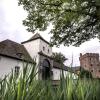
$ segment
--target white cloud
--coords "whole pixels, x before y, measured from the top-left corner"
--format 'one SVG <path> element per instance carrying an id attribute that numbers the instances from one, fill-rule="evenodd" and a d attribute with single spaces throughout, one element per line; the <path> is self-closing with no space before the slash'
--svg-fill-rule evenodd
<path id="1" fill-rule="evenodd" d="M 14 40 L 18 42 L 22 41 L 30 37 L 31 35 L 32 37 L 32 34 L 27 32 L 25 29 L 25 28 L 22 24 L 22 20 L 26 18 L 27 14 L 23 9 L 22 6 L 18 6 L 18 1 L 16 0 L 1 0 L 0 3 L 0 40 L 4 40 L 8 38 L 12 40 Z"/>
<path id="2" fill-rule="evenodd" d="M 21 42 L 30 38 L 33 34 L 26 31 L 24 26 L 22 24 L 22 20 L 26 18 L 27 14 L 23 9 L 22 6 L 18 6 L 18 1 L 16 0 L 0 0 L 0 41 L 4 40 L 5 39 L 9 39 L 19 42 Z M 79 47 L 74 47 L 72 46 L 68 47 L 64 47 L 62 44 L 59 49 L 55 47 L 53 49 L 54 52 L 60 52 L 64 54 L 64 55 L 70 60 L 66 61 L 67 66 L 68 65 L 72 62 L 72 54 L 73 56 L 73 60 L 74 64 L 72 65 L 76 66 L 74 65 L 79 65 L 79 56 L 80 52 L 83 53 L 89 52 L 93 52 L 100 53 L 100 44 L 98 40 L 99 39 L 91 39 L 93 40 L 84 43 Z M 44 38 L 45 39 L 49 41 L 50 39 L 51 34 L 46 34 L 49 33 L 50 29 L 49 27 L 46 32 L 40 32 L 40 33 Z"/>

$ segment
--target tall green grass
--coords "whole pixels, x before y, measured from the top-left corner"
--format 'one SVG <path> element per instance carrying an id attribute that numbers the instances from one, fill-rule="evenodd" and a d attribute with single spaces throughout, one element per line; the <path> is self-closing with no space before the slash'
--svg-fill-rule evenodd
<path id="1" fill-rule="evenodd" d="M 12 72 L 9 76 L 5 76 L 5 78 L 1 80 L 0 81 L 0 100 L 100 100 L 100 82 L 99 80 L 87 79 L 78 79 L 76 80 L 70 77 L 70 78 L 68 77 L 64 78 L 62 72 L 62 77 L 61 77 L 59 85 L 55 87 L 55 86 L 52 85 L 52 81 L 48 80 L 44 81 L 38 80 L 37 81 L 35 77 L 36 75 L 36 71 L 35 64 L 32 65 L 30 69 L 29 68 L 27 63 L 26 65 L 23 69 L 23 71 L 18 75 L 19 76 L 15 75 L 13 71 Z"/>

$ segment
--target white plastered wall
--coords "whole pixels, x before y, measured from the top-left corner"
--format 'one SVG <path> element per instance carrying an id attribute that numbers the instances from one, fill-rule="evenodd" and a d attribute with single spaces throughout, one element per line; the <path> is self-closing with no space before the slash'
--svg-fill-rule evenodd
<path id="1" fill-rule="evenodd" d="M 53 73 L 53 80 L 60 80 L 60 75 L 62 75 L 61 72 L 62 74 L 62 70 L 60 69 L 54 68 L 52 69 Z M 68 72 L 63 70 L 64 76 L 65 78 L 67 76 Z"/>
<path id="2" fill-rule="evenodd" d="M 32 58 L 33 59 L 35 59 L 37 64 L 39 63 L 39 57 L 38 53 L 40 50 L 40 39 L 35 39 L 37 40 L 30 41 L 26 43 L 23 44 L 26 49 Z"/>
<path id="3" fill-rule="evenodd" d="M 45 54 L 49 56 L 53 55 L 52 54 L 52 47 L 50 47 L 50 45 L 42 40 L 40 40 L 40 51 L 41 51 Z M 43 46 L 45 49 L 46 50 L 43 50 Z"/>
<path id="4" fill-rule="evenodd" d="M 53 55 L 52 54 L 52 47 L 49 46 L 49 44 L 40 39 L 35 39 L 37 40 L 34 40 L 27 42 L 23 44 L 26 49 L 32 58 L 36 60 L 37 65 L 38 67 L 39 61 L 39 56 L 38 52 L 42 52 L 41 51 L 45 54 L 49 56 Z M 43 46 L 45 49 L 46 50 L 43 50 Z M 48 51 L 49 49 L 49 53 Z M 38 69 L 37 68 L 37 70 L 38 70 Z"/>
<path id="5" fill-rule="evenodd" d="M 15 71 L 15 66 L 19 66 L 20 68 L 20 73 L 22 70 L 24 66 L 25 68 L 26 63 L 20 60 L 18 60 L 6 57 L 2 56 L 0 56 L 0 78 L 4 78 L 5 75 L 9 75 L 11 72 L 13 68 L 13 71 Z M 29 63 L 28 66 L 28 68 L 33 66 Z M 38 75 L 37 74 L 36 79 L 38 79 Z"/>
<path id="6" fill-rule="evenodd" d="M 14 71 L 15 66 L 17 66 L 22 67 L 19 69 L 22 69 L 23 63 L 21 61 L 14 59 L 6 57 L 0 56 L 0 78 L 4 77 L 4 76 L 9 74 L 13 68 Z"/>
<path id="7" fill-rule="evenodd" d="M 37 71 L 36 69 L 37 73 L 39 69 L 38 68 L 39 60 L 39 56 L 38 52 L 40 52 L 40 39 L 35 39 L 37 40 L 34 40 L 27 42 L 23 44 L 26 49 L 30 55 L 32 59 L 34 59 L 35 60 L 37 65 L 36 66 Z M 38 79 L 38 73 L 36 76 L 36 79 Z"/>

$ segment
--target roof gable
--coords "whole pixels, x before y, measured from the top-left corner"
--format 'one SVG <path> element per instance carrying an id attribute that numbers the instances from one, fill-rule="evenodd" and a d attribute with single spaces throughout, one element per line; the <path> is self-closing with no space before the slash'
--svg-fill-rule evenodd
<path id="1" fill-rule="evenodd" d="M 29 39 L 29 40 L 39 38 L 43 38 L 40 34 L 36 33 L 36 34 Z"/>
<path id="2" fill-rule="evenodd" d="M 48 44 L 50 45 L 50 43 L 43 38 L 40 34 L 36 33 L 35 35 L 28 40 L 21 43 L 23 44 L 28 42 L 33 41 L 37 39 L 41 39 L 42 40 Z"/>

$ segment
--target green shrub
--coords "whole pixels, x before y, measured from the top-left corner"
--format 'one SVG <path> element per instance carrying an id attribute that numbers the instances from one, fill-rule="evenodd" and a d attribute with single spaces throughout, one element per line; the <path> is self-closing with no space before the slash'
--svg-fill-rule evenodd
<path id="1" fill-rule="evenodd" d="M 88 71 L 82 68 L 81 67 L 79 77 L 82 78 L 92 78 L 92 76 L 91 72 Z"/>

